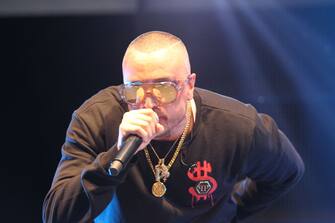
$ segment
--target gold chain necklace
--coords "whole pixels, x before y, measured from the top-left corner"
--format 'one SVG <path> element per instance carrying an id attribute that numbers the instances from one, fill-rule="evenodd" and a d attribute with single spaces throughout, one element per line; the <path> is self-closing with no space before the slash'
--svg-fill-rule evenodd
<path id="1" fill-rule="evenodd" d="M 149 143 L 149 145 L 152 150 L 157 158 L 158 161 L 162 160 L 165 161 L 165 160 L 168 156 L 172 150 L 173 149 L 180 138 L 177 138 L 169 149 L 168 151 L 164 157 L 164 158 L 161 159 L 158 155 L 151 143 Z"/>
<path id="2" fill-rule="evenodd" d="M 144 149 L 145 154 L 147 161 L 153 172 L 155 178 L 155 182 L 152 186 L 152 194 L 157 197 L 162 197 L 166 192 L 166 187 L 162 181 L 162 179 L 165 183 L 167 179 L 170 175 L 169 171 L 176 159 L 181 149 L 184 142 L 189 129 L 191 118 L 191 113 L 192 115 L 190 102 L 188 101 L 187 105 L 186 118 L 186 124 L 185 126 L 177 147 L 175 152 L 172 157 L 170 161 L 167 165 L 164 164 L 166 156 L 162 159 L 160 158 L 152 146 L 150 145 L 156 155 L 158 159 L 158 164 L 154 167 L 152 162 L 147 148 Z"/>

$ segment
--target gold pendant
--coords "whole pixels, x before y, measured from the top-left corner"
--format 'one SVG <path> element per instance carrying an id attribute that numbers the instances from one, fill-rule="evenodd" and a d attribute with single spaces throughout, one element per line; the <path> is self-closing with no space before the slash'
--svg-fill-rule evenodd
<path id="1" fill-rule="evenodd" d="M 166 187 L 162 182 L 158 181 L 156 181 L 152 186 L 152 194 L 156 197 L 162 197 L 166 192 Z"/>

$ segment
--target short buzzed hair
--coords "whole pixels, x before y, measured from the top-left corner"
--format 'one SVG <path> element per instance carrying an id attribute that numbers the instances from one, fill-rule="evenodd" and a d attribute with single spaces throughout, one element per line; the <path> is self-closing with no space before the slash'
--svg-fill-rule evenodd
<path id="1" fill-rule="evenodd" d="M 158 31 L 152 31 L 143 34 L 139 36 L 130 43 L 128 49 L 134 49 L 140 52 L 146 53 L 150 53 L 159 50 L 172 47 L 178 44 L 180 44 L 184 47 L 186 48 L 184 44 L 181 39 L 176 36 L 166 32 Z"/>
<path id="2" fill-rule="evenodd" d="M 142 34 L 133 40 L 129 45 L 125 53 L 123 63 L 124 65 L 125 59 L 130 55 L 138 54 L 142 55 L 145 54 L 149 55 L 166 51 L 176 49 L 183 53 L 185 60 L 185 64 L 187 68 L 188 72 L 190 72 L 190 66 L 188 53 L 185 45 L 181 39 L 174 35 L 166 32 L 160 31 L 151 31 Z"/>

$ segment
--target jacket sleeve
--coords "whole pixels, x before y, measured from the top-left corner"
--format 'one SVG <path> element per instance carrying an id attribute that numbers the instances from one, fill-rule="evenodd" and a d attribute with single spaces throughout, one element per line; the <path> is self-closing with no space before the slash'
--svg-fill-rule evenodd
<path id="1" fill-rule="evenodd" d="M 252 143 L 246 159 L 247 159 L 243 175 L 247 177 L 242 181 L 235 185 L 232 196 L 234 201 L 238 204 L 237 209 L 237 220 L 243 219 L 267 207 L 272 202 L 287 192 L 300 180 L 304 172 L 304 164 L 301 158 L 289 140 L 284 133 L 280 131 L 271 117 L 264 114 L 258 114 L 257 117 L 252 139 Z"/>
<path id="2" fill-rule="evenodd" d="M 112 146 L 109 150 L 98 153 L 97 148 L 103 147 L 103 137 L 98 137 L 102 130 L 102 121 L 82 119 L 78 114 L 74 113 L 72 120 L 66 134 L 66 139 L 62 149 L 62 156 L 57 168 L 51 188 L 45 198 L 43 205 L 43 222 L 60 222 L 64 223 L 69 222 L 92 222 L 95 217 L 101 213 L 111 200 L 116 188 L 125 178 L 125 171 L 116 177 L 112 177 L 107 174 L 107 170 L 111 159 L 115 156 L 116 146 Z"/>

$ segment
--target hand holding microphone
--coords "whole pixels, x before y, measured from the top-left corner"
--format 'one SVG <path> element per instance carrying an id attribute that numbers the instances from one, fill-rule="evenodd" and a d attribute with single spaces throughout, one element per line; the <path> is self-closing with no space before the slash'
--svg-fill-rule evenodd
<path id="1" fill-rule="evenodd" d="M 119 151 L 114 159 L 111 164 L 109 171 L 109 175 L 116 176 L 128 162 L 134 154 L 143 149 L 149 144 L 151 140 L 164 131 L 164 127 L 159 123 L 159 119 L 157 114 L 151 109 L 139 109 L 137 110 L 132 110 L 124 114 L 122 121 L 119 127 L 119 133 L 117 147 Z"/>

